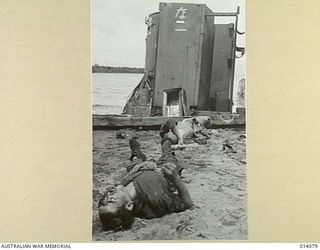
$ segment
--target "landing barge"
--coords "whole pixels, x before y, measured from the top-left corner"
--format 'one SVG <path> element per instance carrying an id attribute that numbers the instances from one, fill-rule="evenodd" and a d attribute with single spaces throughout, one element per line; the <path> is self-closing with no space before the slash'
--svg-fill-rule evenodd
<path id="1" fill-rule="evenodd" d="M 159 129 L 161 124 L 165 122 L 169 117 L 173 117 L 178 121 L 191 116 L 210 116 L 213 122 L 211 126 L 245 126 L 245 113 L 244 100 L 242 101 L 243 105 L 235 107 L 233 98 L 234 86 L 235 64 L 236 58 L 241 58 L 245 52 L 245 48 L 237 47 L 237 36 L 245 33 L 238 31 L 238 16 L 240 12 L 239 6 L 236 12 L 214 12 L 204 4 L 160 3 L 158 12 L 150 14 L 145 21 L 147 28 L 145 65 L 144 75 L 129 97 L 121 115 L 93 115 L 93 129 L 118 129 L 127 128 L 150 129 Z M 235 19 L 233 23 L 216 24 L 216 17 L 222 18 L 226 17 Z M 244 99 L 244 86 L 241 93 L 237 93 L 240 98 Z"/>

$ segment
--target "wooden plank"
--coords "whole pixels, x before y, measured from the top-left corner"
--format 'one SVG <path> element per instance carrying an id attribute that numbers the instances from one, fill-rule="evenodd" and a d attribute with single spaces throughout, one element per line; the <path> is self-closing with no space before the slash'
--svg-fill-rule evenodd
<path id="1" fill-rule="evenodd" d="M 111 115 L 93 115 L 93 126 L 96 127 L 101 127 L 120 128 L 124 128 L 155 127 L 159 127 L 160 129 L 161 124 L 162 124 L 170 118 L 168 117 L 134 117 L 130 117 Z M 180 121 L 188 117 L 174 117 L 174 118 L 177 122 Z"/>
<path id="2" fill-rule="evenodd" d="M 147 129 L 159 129 L 162 124 L 167 121 L 168 117 L 131 117 L 112 115 L 93 115 L 93 121 L 92 121 L 94 129 L 119 129 L 126 128 Z M 222 126 L 241 126 L 245 125 L 245 117 L 241 115 L 237 114 L 236 116 L 232 115 L 228 117 L 218 113 L 216 113 L 210 116 L 213 122 L 212 127 Z M 173 117 L 178 122 L 191 117 Z"/>
<path id="3" fill-rule="evenodd" d="M 227 119 L 231 118 L 232 114 L 229 112 L 221 112 L 213 111 L 201 110 L 198 110 L 194 111 L 192 115 L 195 116 L 210 116 L 208 117 L 216 116 L 218 114 L 223 115 L 221 116 Z"/>

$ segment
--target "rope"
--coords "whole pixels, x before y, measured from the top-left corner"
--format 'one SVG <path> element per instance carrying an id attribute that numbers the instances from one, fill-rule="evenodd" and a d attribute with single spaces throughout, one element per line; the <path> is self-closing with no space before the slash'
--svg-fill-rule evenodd
<path id="1" fill-rule="evenodd" d="M 224 119 L 222 116 L 222 115 L 219 114 L 217 115 L 219 119 L 226 123 L 230 123 L 234 122 L 235 118 L 235 115 L 232 114 L 232 118 L 227 120 L 228 119 Z"/>

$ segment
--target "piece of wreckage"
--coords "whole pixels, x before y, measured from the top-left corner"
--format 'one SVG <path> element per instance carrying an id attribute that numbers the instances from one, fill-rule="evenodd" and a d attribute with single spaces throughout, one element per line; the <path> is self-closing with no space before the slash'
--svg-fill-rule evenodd
<path id="1" fill-rule="evenodd" d="M 236 47 L 237 35 L 245 34 L 238 31 L 238 16 L 240 12 L 239 6 L 236 12 L 213 12 L 204 4 L 160 3 L 160 11 L 149 15 L 146 19 L 147 29 L 145 66 L 144 75 L 140 82 L 134 89 L 129 97 L 121 115 L 93 115 L 93 129 L 121 129 L 125 128 L 144 129 L 158 129 L 169 117 L 173 117 L 178 122 L 186 118 L 201 116 L 209 116 L 212 120 L 211 127 L 238 126 L 245 126 L 245 110 L 244 101 L 239 102 L 241 106 L 234 107 L 233 97 L 235 64 L 236 59 L 243 57 L 246 48 Z M 235 22 L 226 24 L 215 24 L 216 17 L 235 17 Z M 244 98 L 244 78 L 239 83 L 241 93 L 236 95 Z"/>

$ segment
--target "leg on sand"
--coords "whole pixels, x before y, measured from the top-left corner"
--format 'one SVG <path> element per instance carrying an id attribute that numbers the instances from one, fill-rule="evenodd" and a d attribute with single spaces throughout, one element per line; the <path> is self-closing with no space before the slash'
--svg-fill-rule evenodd
<path id="1" fill-rule="evenodd" d="M 172 146 L 172 142 L 168 139 L 163 139 L 162 142 L 162 154 L 160 158 L 158 159 L 157 164 L 158 166 L 162 166 L 163 164 L 170 163 L 174 164 L 176 167 L 179 175 L 181 176 L 181 173 L 183 169 L 183 166 L 181 162 L 177 159 L 175 154 L 171 147 Z"/>
<path id="2" fill-rule="evenodd" d="M 137 136 L 132 136 L 129 140 L 129 144 L 131 151 L 130 161 L 132 161 L 132 163 L 127 166 L 126 169 L 127 173 L 131 171 L 135 165 L 139 164 L 147 160 L 146 154 L 142 153 L 139 142 L 137 140 Z"/>
<path id="3" fill-rule="evenodd" d="M 136 140 L 139 139 L 135 136 L 132 136 L 130 140 L 129 141 L 129 145 L 131 150 L 131 154 L 130 159 L 132 161 L 134 157 L 138 157 L 136 158 L 141 159 L 144 161 L 147 159 L 146 155 L 141 151 L 139 142 Z"/>
<path id="4" fill-rule="evenodd" d="M 177 123 L 173 118 L 169 118 L 161 127 L 160 135 L 162 139 L 163 138 L 166 136 L 169 136 L 171 139 L 172 143 L 176 144 L 176 143 L 180 144 L 184 144 L 183 143 L 182 137 L 179 134 L 179 132 L 177 128 Z"/>

